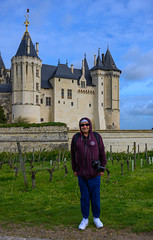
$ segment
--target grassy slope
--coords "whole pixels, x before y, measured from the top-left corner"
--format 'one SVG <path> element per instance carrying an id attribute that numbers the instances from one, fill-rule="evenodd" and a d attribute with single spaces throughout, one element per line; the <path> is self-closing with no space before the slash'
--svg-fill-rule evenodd
<path id="1" fill-rule="evenodd" d="M 43 225 L 48 228 L 51 228 L 56 225 L 60 225 L 77 227 L 77 224 L 81 221 L 80 204 L 80 194 L 77 179 L 73 174 L 71 168 L 70 163 L 68 163 L 68 176 L 64 177 L 65 172 L 62 168 L 59 172 L 57 168 L 53 174 L 53 179 L 51 183 L 49 181 L 49 172 L 41 169 L 36 173 L 36 188 L 32 190 L 31 175 L 27 172 L 29 186 L 27 190 L 25 190 L 21 170 L 18 177 L 14 177 L 14 172 L 5 163 L 0 171 L 0 223 L 6 222 L 6 225 L 11 222 L 15 223 L 35 225 Z M 106 183 L 107 174 L 103 177 L 101 187 L 101 218 L 105 226 L 112 228 L 118 229 L 130 227 L 137 232 L 153 230 L 153 182 L 153 165 L 145 165 L 142 169 L 139 165 L 134 172 L 127 171 L 125 163 L 124 166 L 124 176 L 121 175 L 121 170 L 120 163 L 115 162 L 114 166 L 109 161 L 108 167 L 111 172 L 109 183 Z M 90 219 L 92 218 L 92 214 L 90 214 Z"/>

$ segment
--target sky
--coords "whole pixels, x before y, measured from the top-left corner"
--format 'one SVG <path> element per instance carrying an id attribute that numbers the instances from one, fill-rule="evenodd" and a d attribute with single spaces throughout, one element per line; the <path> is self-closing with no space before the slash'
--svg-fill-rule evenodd
<path id="1" fill-rule="evenodd" d="M 29 20 L 30 24 L 28 30 L 32 39 L 33 43 L 39 42 L 39 56 L 44 64 L 54 65 L 57 66 L 59 58 L 61 63 L 68 61 L 68 66 L 74 65 L 74 68 L 81 68 L 85 52 L 89 67 L 92 68 L 94 64 L 94 54 L 98 55 L 99 47 L 101 54 L 106 53 L 108 46 L 117 67 L 122 71 L 120 78 L 120 128 L 130 130 L 153 129 L 153 9 L 153 0 L 75 0 L 77 1 L 64 0 L 0 0 L 0 51 L 6 68 L 11 68 L 11 58 L 15 55 L 20 43 L 25 30 L 24 22 L 27 9 L 29 9 Z"/>

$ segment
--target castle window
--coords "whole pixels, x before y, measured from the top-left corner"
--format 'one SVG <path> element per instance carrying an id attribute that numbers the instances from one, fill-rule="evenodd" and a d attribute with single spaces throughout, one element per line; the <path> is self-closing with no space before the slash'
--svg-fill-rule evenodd
<path id="1" fill-rule="evenodd" d="M 39 95 L 36 95 L 36 104 L 39 104 Z"/>
<path id="2" fill-rule="evenodd" d="M 44 122 L 44 118 L 41 118 L 41 122 Z"/>
<path id="3" fill-rule="evenodd" d="M 41 104 L 43 104 L 43 99 L 41 99 Z"/>
<path id="4" fill-rule="evenodd" d="M 102 108 L 103 107 L 103 103 L 101 103 Z"/>
<path id="5" fill-rule="evenodd" d="M 75 103 L 71 102 L 71 106 L 74 106 L 74 104 Z"/>
<path id="6" fill-rule="evenodd" d="M 101 86 L 103 86 L 103 82 L 102 81 Z"/>
<path id="7" fill-rule="evenodd" d="M 9 120 L 9 113 L 7 113 L 7 120 Z"/>
<path id="8" fill-rule="evenodd" d="M 89 104 L 89 107 L 91 107 L 91 104 Z"/>
<path id="9" fill-rule="evenodd" d="M 39 83 L 36 83 L 36 91 L 39 91 Z"/>
<path id="10" fill-rule="evenodd" d="M 58 104 L 60 104 L 60 101 L 58 101 Z"/>
<path id="11" fill-rule="evenodd" d="M 81 81 L 81 88 L 85 88 L 85 82 L 83 81 Z"/>
<path id="12" fill-rule="evenodd" d="M 18 77 L 18 67 L 16 63 L 16 74 Z"/>
<path id="13" fill-rule="evenodd" d="M 68 89 L 67 92 L 67 97 L 68 99 L 72 99 L 72 89 Z"/>
<path id="14" fill-rule="evenodd" d="M 26 63 L 26 74 L 28 74 L 28 63 Z"/>
<path id="15" fill-rule="evenodd" d="M 59 81 L 60 83 L 60 79 L 59 77 Z"/>
<path id="16" fill-rule="evenodd" d="M 46 97 L 46 106 L 51 106 L 51 97 Z"/>
<path id="17" fill-rule="evenodd" d="M 64 98 L 64 89 L 61 89 L 61 98 Z"/>
<path id="18" fill-rule="evenodd" d="M 74 83 L 74 80 L 72 80 L 72 83 Z"/>
<path id="19" fill-rule="evenodd" d="M 103 95 L 103 91 L 101 91 L 102 96 Z"/>
<path id="20" fill-rule="evenodd" d="M 39 69 L 36 69 L 36 77 L 39 77 Z"/>

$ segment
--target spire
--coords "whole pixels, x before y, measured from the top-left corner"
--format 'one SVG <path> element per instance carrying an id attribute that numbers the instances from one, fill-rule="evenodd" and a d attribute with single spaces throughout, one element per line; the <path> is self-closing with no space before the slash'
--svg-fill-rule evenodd
<path id="1" fill-rule="evenodd" d="M 86 52 L 84 55 L 84 67 L 85 73 L 85 77 L 87 81 L 87 85 L 92 85 L 92 79 L 91 78 L 89 69 L 88 64 L 86 57 Z"/>
<path id="2" fill-rule="evenodd" d="M 28 14 L 24 16 L 26 17 L 26 19 L 24 23 L 26 27 L 26 31 L 25 31 L 20 44 L 15 56 L 15 57 L 20 56 L 24 56 L 37 57 L 38 59 L 38 56 L 36 52 L 35 48 L 32 42 L 30 35 L 28 31 L 28 25 L 30 24 L 28 20 L 29 16 Z M 27 14 L 29 11 L 29 9 L 27 9 Z"/>
<path id="3" fill-rule="evenodd" d="M 2 68 L 6 68 L 5 67 L 3 60 L 1 56 L 1 51 L 0 53 L 0 69 Z"/>
<path id="4" fill-rule="evenodd" d="M 25 20 L 24 24 L 26 27 L 26 32 L 28 32 L 28 26 L 30 23 L 28 20 L 29 17 L 28 12 L 29 14 L 29 9 L 27 9 L 27 14 L 25 16 L 26 20 Z"/>
<path id="5" fill-rule="evenodd" d="M 102 68 L 103 66 L 100 56 L 100 47 L 98 50 L 98 54 L 96 66 L 98 68 Z"/>
<path id="6" fill-rule="evenodd" d="M 110 52 L 109 48 L 107 45 L 107 50 L 105 56 L 105 69 L 108 70 L 113 70 L 120 71 L 116 66 L 112 56 Z"/>

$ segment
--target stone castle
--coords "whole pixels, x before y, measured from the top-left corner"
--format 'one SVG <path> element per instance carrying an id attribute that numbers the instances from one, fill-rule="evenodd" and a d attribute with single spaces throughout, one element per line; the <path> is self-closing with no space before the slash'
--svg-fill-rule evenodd
<path id="1" fill-rule="evenodd" d="M 7 118 L 8 122 L 14 122 L 20 117 L 25 118 L 31 123 L 54 122 L 65 122 L 70 129 L 78 129 L 78 123 L 81 117 L 87 116 L 93 122 L 93 128 L 98 130 L 113 129 L 120 129 L 119 87 L 119 80 L 121 72 L 116 66 L 108 47 L 105 54 L 100 55 L 100 50 L 98 50 L 98 56 L 94 55 L 94 65 L 90 70 L 87 63 L 86 54 L 82 62 L 82 69 L 76 69 L 72 64 L 70 68 L 67 63 L 62 65 L 59 61 L 57 66 L 44 64 L 43 65 L 38 53 L 38 43 L 34 46 L 28 30 L 29 21 L 28 20 L 29 15 L 26 15 L 25 25 L 26 29 L 22 38 L 21 42 L 15 55 L 11 60 L 11 69 L 6 69 L 1 54 L 0 57 L 0 104 L 3 108 Z"/>

